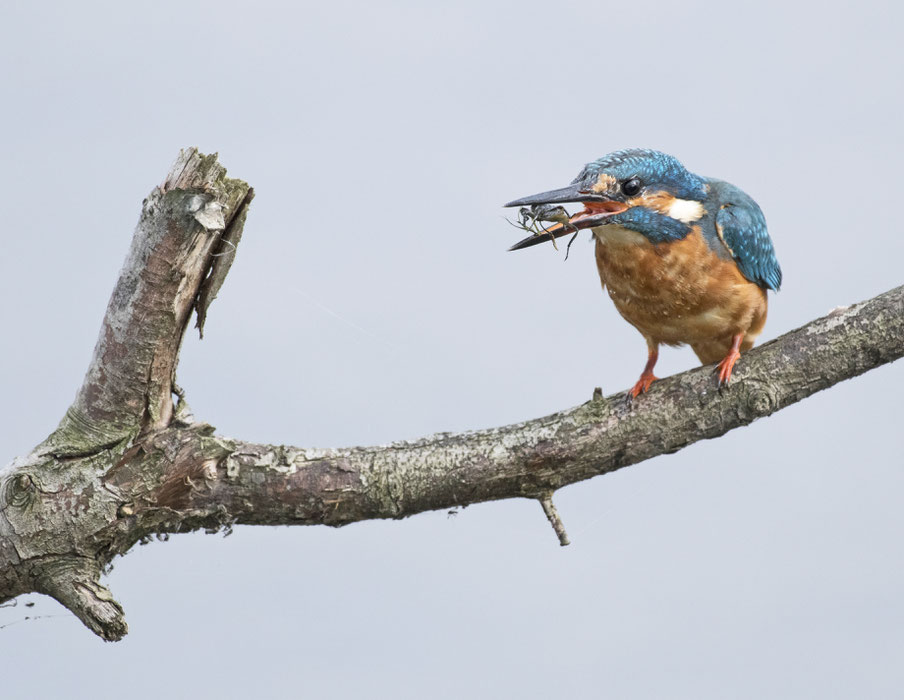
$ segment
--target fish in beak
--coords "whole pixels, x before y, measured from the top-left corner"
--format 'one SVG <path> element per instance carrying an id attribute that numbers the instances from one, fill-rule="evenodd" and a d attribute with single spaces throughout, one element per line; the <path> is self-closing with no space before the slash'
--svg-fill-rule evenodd
<path id="1" fill-rule="evenodd" d="M 573 215 L 565 222 L 559 222 L 518 242 L 508 250 L 512 251 L 532 246 L 584 229 L 600 225 L 609 217 L 627 210 L 628 205 L 588 190 L 582 190 L 580 184 L 573 184 L 566 187 L 537 194 L 515 200 L 503 205 L 507 207 L 520 207 L 524 206 L 537 207 L 545 205 L 565 203 L 584 203 L 584 210 Z"/>

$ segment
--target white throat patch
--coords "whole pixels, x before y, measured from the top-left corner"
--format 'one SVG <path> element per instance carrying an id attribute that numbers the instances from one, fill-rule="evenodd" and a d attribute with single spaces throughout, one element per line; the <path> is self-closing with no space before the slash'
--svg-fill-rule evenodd
<path id="1" fill-rule="evenodd" d="M 681 199 L 676 198 L 670 204 L 667 211 L 668 216 L 684 223 L 689 224 L 699 220 L 704 214 L 704 208 L 702 203 L 698 201 Z"/>

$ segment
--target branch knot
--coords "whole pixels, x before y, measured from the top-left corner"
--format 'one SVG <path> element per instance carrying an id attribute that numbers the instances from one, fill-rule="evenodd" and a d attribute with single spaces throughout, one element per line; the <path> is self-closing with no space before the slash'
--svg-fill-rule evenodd
<path id="1" fill-rule="evenodd" d="M 20 472 L 6 479 L 0 491 L 0 504 L 11 506 L 17 508 L 24 508 L 34 501 L 37 492 L 37 488 L 32 478 L 29 474 Z"/>
<path id="2" fill-rule="evenodd" d="M 776 410 L 778 406 L 778 400 L 777 393 L 771 385 L 764 383 L 758 383 L 752 387 L 748 391 L 746 399 L 746 406 L 753 418 L 761 417 L 770 414 Z"/>

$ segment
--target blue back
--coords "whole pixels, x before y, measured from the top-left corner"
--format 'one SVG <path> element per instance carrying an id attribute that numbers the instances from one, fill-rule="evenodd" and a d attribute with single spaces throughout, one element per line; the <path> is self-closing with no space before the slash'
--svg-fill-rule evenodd
<path id="1" fill-rule="evenodd" d="M 710 192 L 704 205 L 708 213 L 701 223 L 705 235 L 709 234 L 708 244 L 714 248 L 720 244 L 712 239 L 713 233 L 721 241 L 737 264 L 740 271 L 746 278 L 764 288 L 777 291 L 781 287 L 782 273 L 767 228 L 764 215 L 755 201 L 737 187 L 719 180 L 709 179 Z"/>

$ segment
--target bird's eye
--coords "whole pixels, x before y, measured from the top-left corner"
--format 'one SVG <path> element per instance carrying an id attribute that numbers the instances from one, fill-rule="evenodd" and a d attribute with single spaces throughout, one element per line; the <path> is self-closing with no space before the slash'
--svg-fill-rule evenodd
<path id="1" fill-rule="evenodd" d="M 643 184 L 639 178 L 634 177 L 623 182 L 621 187 L 622 191 L 626 196 L 633 197 L 640 193 L 643 187 Z"/>

